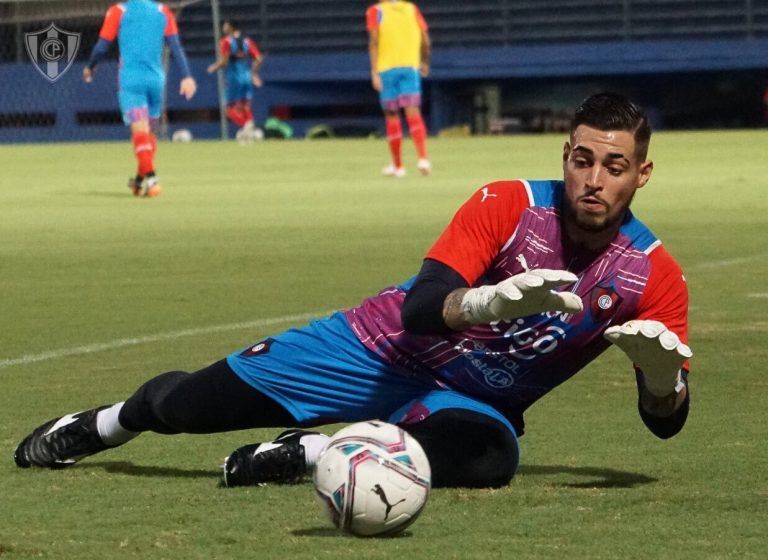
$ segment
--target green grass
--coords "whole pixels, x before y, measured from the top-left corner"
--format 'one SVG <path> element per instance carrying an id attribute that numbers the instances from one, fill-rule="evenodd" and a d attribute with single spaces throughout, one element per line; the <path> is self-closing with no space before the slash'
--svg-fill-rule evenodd
<path id="1" fill-rule="evenodd" d="M 685 269 L 691 290 L 692 410 L 685 431 L 670 441 L 655 440 L 637 416 L 633 376 L 627 361 L 613 350 L 528 411 L 521 471 L 508 488 L 487 491 L 435 490 L 423 515 L 404 538 L 363 540 L 337 535 L 316 506 L 310 485 L 228 490 L 217 489 L 217 465 L 232 448 L 276 434 L 274 429 L 206 436 L 145 435 L 127 445 L 58 472 L 16 469 L 10 456 L 19 439 L 47 418 L 125 398 L 148 377 L 172 369 L 195 370 L 243 345 L 301 322 L 289 317 L 354 305 L 379 289 L 416 273 L 423 255 L 459 205 L 481 184 L 502 178 L 559 178 L 562 135 L 432 140 L 430 148 L 436 173 L 427 179 L 416 175 L 410 143 L 405 145 L 410 175 L 399 181 L 378 176 L 387 154 L 383 141 L 271 141 L 244 148 L 231 143 L 161 144 L 158 161 L 165 191 L 158 200 L 133 199 L 124 185 L 134 165 L 129 143 L 0 147 L 3 183 L 0 198 L 0 558 L 441 558 L 589 559 L 708 558 L 765 558 L 768 492 L 766 436 L 768 300 L 768 184 L 765 161 L 766 131 L 657 134 L 651 146 L 656 175 L 635 200 L 635 211 L 661 237 Z"/>

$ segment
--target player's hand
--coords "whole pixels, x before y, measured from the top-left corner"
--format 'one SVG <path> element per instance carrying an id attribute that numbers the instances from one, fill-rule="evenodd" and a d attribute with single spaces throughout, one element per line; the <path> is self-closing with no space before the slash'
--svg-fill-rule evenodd
<path id="1" fill-rule="evenodd" d="M 380 92 L 382 91 L 382 84 L 380 75 L 377 73 L 372 73 L 371 80 L 372 86 L 375 91 Z"/>
<path id="2" fill-rule="evenodd" d="M 420 64 L 419 69 L 419 73 L 421 77 L 426 77 L 429 75 L 430 71 L 430 65 L 428 62 L 424 62 Z"/>
<path id="3" fill-rule="evenodd" d="M 196 83 L 193 77 L 189 76 L 181 80 L 179 93 L 184 96 L 187 100 L 191 99 L 196 93 L 197 87 Z"/>
<path id="4" fill-rule="evenodd" d="M 680 369 L 684 362 L 693 356 L 691 349 L 661 322 L 650 320 L 631 320 L 620 326 L 609 327 L 604 333 L 605 338 L 620 348 L 634 363 L 643 372 L 646 389 L 655 396 L 661 397 L 671 395 L 680 379 Z"/>
<path id="5" fill-rule="evenodd" d="M 92 69 L 87 66 L 83 68 L 82 76 L 85 83 L 91 83 L 93 78 L 93 73 Z"/>
<path id="6" fill-rule="evenodd" d="M 217 71 L 218 69 L 218 64 L 216 63 L 211 63 L 207 68 L 207 73 L 210 74 L 211 74 Z"/>
<path id="7" fill-rule="evenodd" d="M 582 311 L 583 305 L 580 297 L 572 292 L 556 292 L 554 289 L 575 283 L 578 279 L 576 275 L 568 271 L 547 269 L 536 269 L 515 275 L 495 285 L 483 286 L 468 290 L 463 297 L 461 306 L 465 319 L 472 324 L 487 323 L 498 320 L 508 320 L 545 312 L 558 311 L 574 313 Z"/>
<path id="8" fill-rule="evenodd" d="M 257 72 L 252 72 L 252 83 L 255 87 L 259 88 L 263 86 L 263 82 L 260 76 Z"/>

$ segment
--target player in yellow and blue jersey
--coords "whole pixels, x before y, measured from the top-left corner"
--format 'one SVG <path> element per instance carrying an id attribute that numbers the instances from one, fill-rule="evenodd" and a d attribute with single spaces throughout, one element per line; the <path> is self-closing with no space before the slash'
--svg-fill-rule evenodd
<path id="1" fill-rule="evenodd" d="M 371 67 L 371 78 L 373 87 L 379 94 L 381 105 L 384 112 L 387 138 L 393 162 L 382 170 L 386 176 L 403 177 L 406 173 L 401 156 L 402 129 L 400 115 L 400 109 L 404 111 L 410 134 L 418 154 L 417 170 L 424 175 L 431 173 L 431 164 L 427 156 L 427 131 L 421 113 L 421 78 L 429 75 L 430 42 L 427 24 L 418 7 L 410 2 L 399 0 L 382 0 L 377 4 L 370 6 L 366 13 L 366 25 L 369 36 L 369 52 Z"/>

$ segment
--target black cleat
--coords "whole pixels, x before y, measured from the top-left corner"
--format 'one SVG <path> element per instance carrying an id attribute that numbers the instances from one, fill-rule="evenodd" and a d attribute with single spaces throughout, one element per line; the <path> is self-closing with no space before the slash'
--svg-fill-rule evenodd
<path id="1" fill-rule="evenodd" d="M 38 467 L 54 469 L 60 469 L 68 467 L 85 457 L 112 447 L 103 443 L 97 431 L 96 418 L 99 411 L 111 405 L 107 405 L 98 408 L 66 415 L 49 421 L 36 429 L 23 440 L 15 449 L 14 458 L 16 465 L 21 468 Z"/>
<path id="2" fill-rule="evenodd" d="M 131 191 L 134 196 L 141 196 L 143 191 L 142 188 L 143 179 L 139 177 L 131 177 L 128 181 L 128 187 Z"/>
<path id="3" fill-rule="evenodd" d="M 301 482 L 308 471 L 306 464 L 304 447 L 300 442 L 301 437 L 319 433 L 292 429 L 281 433 L 273 442 L 258 443 L 244 446 L 237 449 L 226 458 L 223 465 L 222 486 L 229 487 L 262 485 L 266 483 L 287 484 L 295 484 Z"/>

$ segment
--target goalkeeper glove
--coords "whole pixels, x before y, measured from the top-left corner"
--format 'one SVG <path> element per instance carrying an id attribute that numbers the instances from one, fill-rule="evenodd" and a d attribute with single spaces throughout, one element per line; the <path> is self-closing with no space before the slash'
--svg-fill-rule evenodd
<path id="1" fill-rule="evenodd" d="M 489 323 L 498 320 L 507 320 L 550 311 L 580 312 L 583 308 L 581 298 L 572 292 L 556 292 L 552 289 L 577 282 L 577 276 L 569 271 L 545 269 L 536 269 L 515 275 L 495 285 L 482 286 L 468 290 L 463 297 L 461 306 L 464 317 L 471 324 Z"/>
<path id="2" fill-rule="evenodd" d="M 650 320 L 630 320 L 622 325 L 609 327 L 604 333 L 605 338 L 620 348 L 634 363 L 642 371 L 646 388 L 653 395 L 659 397 L 667 396 L 677 389 L 677 385 L 681 382 L 680 369 L 684 362 L 693 356 L 691 349 L 661 322 Z"/>

